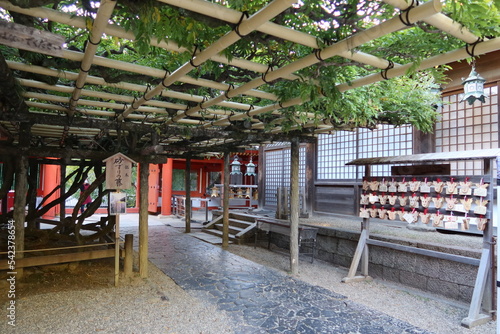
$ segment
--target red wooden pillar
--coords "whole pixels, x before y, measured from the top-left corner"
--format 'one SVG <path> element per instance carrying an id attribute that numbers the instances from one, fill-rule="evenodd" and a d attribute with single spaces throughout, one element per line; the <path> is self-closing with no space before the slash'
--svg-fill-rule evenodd
<path id="1" fill-rule="evenodd" d="M 158 210 L 159 185 L 159 171 L 158 164 L 149 164 L 149 177 L 148 182 L 149 186 L 148 193 L 148 211 L 156 213 Z"/>
<path id="2" fill-rule="evenodd" d="M 172 213 L 171 207 L 172 189 L 173 162 L 173 158 L 169 158 L 165 164 L 162 164 L 162 196 L 161 211 L 161 215 L 171 215 Z"/>
<path id="3" fill-rule="evenodd" d="M 44 197 L 50 193 L 55 188 L 60 184 L 59 175 L 60 177 L 60 166 L 51 164 L 43 165 L 43 195 Z M 53 218 L 58 214 L 60 210 L 60 206 L 58 205 L 49 210 L 43 217 L 44 218 L 49 219 Z M 59 191 L 56 191 L 47 199 L 45 203 L 49 203 L 53 201 L 59 197 Z"/>

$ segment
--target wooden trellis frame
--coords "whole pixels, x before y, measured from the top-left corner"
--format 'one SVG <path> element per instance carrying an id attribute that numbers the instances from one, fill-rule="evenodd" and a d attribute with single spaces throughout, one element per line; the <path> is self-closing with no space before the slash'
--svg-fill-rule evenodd
<path id="1" fill-rule="evenodd" d="M 494 294 L 493 283 L 495 279 L 494 263 L 495 245 L 493 234 L 493 213 L 489 211 L 489 221 L 483 233 L 483 246 L 480 260 L 470 259 L 434 251 L 420 249 L 413 247 L 399 245 L 370 239 L 369 234 L 369 226 L 370 218 L 363 218 L 361 226 L 362 230 L 348 274 L 342 281 L 346 283 L 371 279 L 369 275 L 369 244 L 438 258 L 445 258 L 460 262 L 479 266 L 468 316 L 462 320 L 462 326 L 470 328 L 492 320 L 494 309 L 494 303 L 493 298 Z M 446 161 L 479 160 L 484 161 L 482 176 L 491 183 L 487 198 L 493 207 L 493 186 L 496 182 L 493 165 L 500 154 L 500 149 L 482 150 L 442 153 L 419 154 L 407 156 L 357 159 L 348 163 L 350 165 L 365 165 L 365 180 L 370 179 L 370 166 L 377 164 L 390 164 L 433 163 Z M 361 275 L 355 274 L 361 262 Z"/>

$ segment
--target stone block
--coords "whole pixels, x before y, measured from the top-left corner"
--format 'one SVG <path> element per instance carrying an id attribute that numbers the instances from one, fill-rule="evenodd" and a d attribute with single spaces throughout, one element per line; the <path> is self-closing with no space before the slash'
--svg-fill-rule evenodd
<path id="1" fill-rule="evenodd" d="M 466 303 L 470 303 L 472 299 L 474 289 L 473 287 L 460 285 L 459 288 L 459 295 L 458 300 Z"/>
<path id="2" fill-rule="evenodd" d="M 338 245 L 337 252 L 342 255 L 353 256 L 354 256 L 355 250 L 356 250 L 357 242 L 349 241 L 350 240 L 340 239 Z"/>
<path id="3" fill-rule="evenodd" d="M 317 251 L 316 258 L 330 263 L 335 263 L 335 254 L 330 252 L 327 252 L 321 249 L 318 249 Z"/>
<path id="4" fill-rule="evenodd" d="M 417 256 L 417 259 L 415 269 L 415 273 L 418 274 L 423 275 L 434 278 L 439 278 L 440 274 L 440 260 L 432 257 L 429 257 L 421 255 L 422 256 Z"/>
<path id="5" fill-rule="evenodd" d="M 478 267 L 456 262 L 442 260 L 439 261 L 440 269 L 440 279 L 443 280 L 462 285 L 470 286 L 474 286 L 477 274 Z"/>
<path id="6" fill-rule="evenodd" d="M 351 257 L 340 255 L 338 255 L 338 254 L 334 256 L 334 264 L 337 265 L 347 268 L 350 268 L 352 261 L 352 257 Z"/>
<path id="7" fill-rule="evenodd" d="M 383 274 L 384 266 L 377 264 L 370 264 L 369 269 L 369 275 L 374 278 L 383 278 Z"/>
<path id="8" fill-rule="evenodd" d="M 383 279 L 390 281 L 397 282 L 399 283 L 400 281 L 400 272 L 399 270 L 387 267 L 384 266 L 383 269 L 383 276 L 382 274 Z"/>
<path id="9" fill-rule="evenodd" d="M 380 264 L 386 266 L 390 268 L 394 268 L 396 263 L 396 258 L 395 251 L 387 248 L 374 246 L 370 246 L 370 262 L 377 264 Z"/>
<path id="10" fill-rule="evenodd" d="M 457 300 L 459 299 L 459 285 L 455 283 L 452 283 L 433 278 L 429 278 L 428 281 L 427 288 L 429 292 L 434 293 L 450 298 Z"/>
<path id="11" fill-rule="evenodd" d="M 411 272 L 402 270 L 401 272 L 400 270 L 400 282 L 406 286 L 408 286 L 416 288 L 425 291 L 427 288 L 427 283 L 428 277 L 424 275 L 418 274 L 414 272 Z"/>
<path id="12" fill-rule="evenodd" d="M 317 239 L 317 249 L 321 249 L 326 252 L 337 253 L 338 251 L 338 239 L 337 239 L 330 237 L 318 236 Z"/>
<path id="13" fill-rule="evenodd" d="M 406 271 L 414 271 L 417 263 L 415 254 L 397 251 L 395 253 L 396 257 L 395 258 L 395 268 Z"/>

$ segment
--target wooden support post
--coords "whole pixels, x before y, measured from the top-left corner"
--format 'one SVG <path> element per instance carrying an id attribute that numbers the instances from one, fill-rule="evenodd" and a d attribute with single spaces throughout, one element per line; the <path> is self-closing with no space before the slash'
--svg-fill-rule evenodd
<path id="1" fill-rule="evenodd" d="M 224 164 L 223 187 L 223 219 L 222 248 L 227 250 L 229 243 L 229 191 L 230 173 L 229 169 L 230 163 L 230 154 L 226 151 L 224 154 Z"/>
<path id="2" fill-rule="evenodd" d="M 124 273 L 125 277 L 130 277 L 132 276 L 133 268 L 133 234 L 126 234 L 125 237 L 125 250 L 124 269 Z"/>
<path id="3" fill-rule="evenodd" d="M 115 241 L 115 252 L 114 256 L 115 260 L 114 284 L 116 286 L 118 286 L 119 282 L 119 270 L 120 250 L 120 238 L 119 234 L 120 222 L 120 216 L 118 213 L 115 217 L 115 235 L 114 239 Z"/>
<path id="4" fill-rule="evenodd" d="M 356 276 L 356 272 L 358 267 L 361 260 L 362 255 L 367 248 L 368 230 L 369 229 L 363 228 L 361 233 L 355 253 L 347 276 L 341 280 L 345 283 L 360 281 L 367 279 L 367 276 Z M 363 271 L 368 271 L 367 268 L 363 268 Z M 362 220 L 366 221 L 369 219 L 365 218 Z M 364 272 L 363 275 L 367 275 L 367 272 Z M 365 261 L 365 258 L 362 260 Z"/>
<path id="5" fill-rule="evenodd" d="M 38 181 L 39 171 L 39 165 L 37 159 L 29 159 L 29 166 L 28 187 L 28 191 L 29 197 L 28 195 L 27 202 L 28 208 L 27 212 L 33 212 L 36 210 L 37 200 Z M 26 223 L 29 229 L 39 228 L 40 224 L 37 224 L 36 220 L 32 220 Z M 4 212 L 6 211 L 1 211 Z"/>
<path id="6" fill-rule="evenodd" d="M 185 190 L 186 194 L 185 199 L 186 197 L 185 204 L 185 233 L 190 233 L 191 231 L 191 212 L 192 208 L 191 201 L 191 191 L 190 187 L 191 181 L 191 160 L 189 156 L 186 160 L 185 173 Z"/>
<path id="7" fill-rule="evenodd" d="M 264 147 L 265 146 L 261 145 L 259 147 L 259 165 L 260 165 L 257 176 L 257 181 L 258 189 L 257 187 L 258 195 L 258 208 L 263 208 L 265 204 L 265 168 L 262 167 L 266 165 L 266 159 Z"/>
<path id="8" fill-rule="evenodd" d="M 278 187 L 277 190 L 277 205 L 275 217 L 278 219 L 282 219 L 282 187 Z"/>
<path id="9" fill-rule="evenodd" d="M 167 216 L 172 214 L 172 205 L 173 207 L 172 198 L 172 185 L 173 163 L 173 158 L 168 158 L 166 163 L 162 165 L 162 186 L 161 190 L 162 194 L 161 211 L 161 215 Z"/>
<path id="10" fill-rule="evenodd" d="M 15 253 L 16 261 L 24 257 L 25 239 L 25 214 L 27 185 L 28 171 L 28 158 L 22 154 L 18 159 L 15 177 L 15 194 L 13 215 L 15 231 Z M 16 268 L 15 272 L 17 272 L 17 278 L 20 279 L 23 277 L 23 268 Z"/>
<path id="11" fill-rule="evenodd" d="M 299 198 L 299 142 L 297 138 L 291 140 L 291 145 L 290 184 L 290 203 L 291 201 L 290 210 L 290 270 L 292 275 L 298 274 L 299 248 L 298 240 L 299 238 L 299 233 L 298 229 L 299 225 L 299 205 L 300 207 Z M 287 191 L 284 196 L 287 200 Z M 285 205 L 285 213 L 288 209 Z M 284 203 L 288 203 L 286 199 Z"/>
<path id="12" fill-rule="evenodd" d="M 491 311 L 493 310 L 494 298 L 494 289 L 493 284 L 497 285 L 494 279 L 494 253 L 493 230 L 493 219 L 494 215 L 492 214 L 486 228 L 483 232 L 483 245 L 481 258 L 470 306 L 468 316 L 462 320 L 462 326 L 469 328 L 486 323 L 492 319 Z M 484 175 L 489 175 L 491 180 L 496 179 L 492 167 L 494 162 L 493 159 L 484 159 L 483 162 Z M 488 200 L 493 208 L 493 185 L 490 185 L 492 191 L 488 191 Z"/>
<path id="13" fill-rule="evenodd" d="M 140 185 L 139 193 L 140 197 L 139 204 L 139 272 L 141 278 L 148 278 L 148 191 L 149 187 L 148 183 L 149 173 L 149 167 L 147 163 L 140 163 L 139 173 Z"/>
<path id="14" fill-rule="evenodd" d="M 347 276 L 340 281 L 347 283 L 360 281 L 372 279 L 368 273 L 369 261 L 369 250 L 368 246 L 369 234 L 369 218 L 363 218 L 361 225 L 361 232 L 360 236 L 355 253 L 353 257 L 349 271 Z M 371 166 L 365 164 L 365 178 L 368 179 L 371 174 Z M 355 276 L 360 263 L 361 260 L 361 276 Z"/>
<path id="15" fill-rule="evenodd" d="M 60 197 L 63 198 L 66 192 L 65 186 L 66 186 L 65 182 L 66 174 L 66 166 L 65 159 L 60 159 Z M 59 214 L 61 223 L 65 219 L 66 215 L 66 208 L 65 201 L 60 202 L 60 212 Z"/>

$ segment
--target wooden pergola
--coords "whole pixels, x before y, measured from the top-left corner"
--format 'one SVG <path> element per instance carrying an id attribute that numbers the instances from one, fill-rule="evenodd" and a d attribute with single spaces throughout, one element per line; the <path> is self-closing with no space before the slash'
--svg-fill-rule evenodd
<path id="1" fill-rule="evenodd" d="M 0 130 L 4 139 L 0 144 L 0 156 L 16 157 L 17 171 L 16 194 L 26 194 L 28 157 L 44 157 L 101 161 L 120 150 L 139 163 L 141 184 L 147 184 L 148 163 L 164 163 L 167 158 L 178 157 L 189 159 L 224 152 L 227 168 L 230 152 L 243 151 L 246 147 L 277 141 L 292 142 L 291 167 L 291 271 L 296 274 L 298 261 L 298 148 L 300 142 L 314 141 L 316 135 L 337 130 L 341 127 L 327 119 L 319 120 L 316 114 L 308 113 L 295 120 L 301 124 L 285 131 L 283 124 L 286 120 L 284 109 L 304 103 L 307 99 L 298 96 L 285 101 L 280 100 L 266 88 L 272 82 L 298 80 L 296 72 L 334 56 L 339 56 L 371 68 L 371 74 L 350 82 L 338 82 L 337 89 L 342 92 L 406 74 L 411 67 L 422 70 L 471 57 L 469 45 L 473 45 L 473 54 L 478 55 L 500 49 L 500 38 L 482 40 L 442 13 L 440 0 L 433 0 L 420 5 L 402 0 L 383 0 L 401 10 L 401 14 L 323 48 L 315 36 L 270 21 L 294 4 L 297 0 L 275 0 L 251 16 L 209 1 L 199 0 L 158 0 L 162 3 L 225 22 L 234 28 L 212 44 L 193 51 L 191 59 L 172 71 L 97 55 L 104 37 L 134 41 L 136 36 L 121 26 L 110 23 L 117 1 L 102 0 L 90 28 L 86 17 L 44 7 L 22 8 L 2 0 L 0 6 L 6 11 L 62 24 L 70 28 L 91 29 L 85 51 L 70 50 L 51 36 L 33 36 L 33 31 L 2 21 L 2 30 L 21 37 L 14 47 L 74 62 L 80 66 L 78 71 L 63 70 L 4 59 L 0 59 L 0 81 L 4 81 Z M 407 27 L 420 20 L 464 41 L 464 48 L 431 57 L 419 63 L 395 64 L 389 60 L 357 51 L 358 47 Z M 253 32 L 265 34 L 311 48 L 309 54 L 279 67 L 235 57 L 229 58 L 221 53 Z M 251 78 L 239 78 L 233 82 L 208 80 L 192 75 L 196 68 L 209 61 L 254 73 Z M 147 187 L 140 187 L 140 242 L 141 276 L 147 276 Z M 129 81 L 109 82 L 103 77 L 88 74 L 94 66 L 150 77 L 150 82 L 139 84 Z M 150 44 L 172 55 L 186 54 L 187 49 L 170 40 L 152 38 Z M 26 197 L 16 195 L 14 217 L 19 234 L 24 229 Z M 211 97 L 174 89 L 177 83 L 192 86 L 192 90 L 209 88 L 219 93 Z M 225 202 L 224 239 L 227 247 L 227 202 Z M 24 90 L 19 96 L 12 88 L 18 83 Z M 52 84 L 31 77 L 53 78 Z M 108 93 L 108 87 L 119 89 L 122 93 Z M 237 98 L 242 96 L 255 103 L 243 103 Z M 270 112 L 273 120 L 264 120 L 261 116 Z M 226 169 L 224 185 L 228 185 L 229 174 Z M 21 253 L 24 246 L 20 241 L 16 246 Z M 41 43 L 29 43 L 29 38 L 34 38 Z"/>

